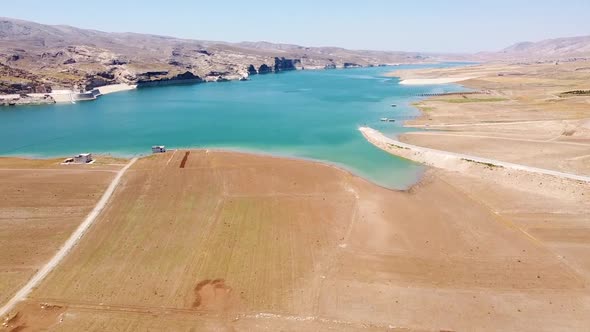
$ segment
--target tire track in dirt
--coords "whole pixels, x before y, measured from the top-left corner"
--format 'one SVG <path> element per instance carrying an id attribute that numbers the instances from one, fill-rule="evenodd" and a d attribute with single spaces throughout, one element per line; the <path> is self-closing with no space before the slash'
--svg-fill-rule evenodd
<path id="1" fill-rule="evenodd" d="M 181 168 L 185 168 L 186 163 L 188 159 L 188 157 L 190 153 L 190 151 L 186 151 L 184 156 L 181 162 L 180 167 Z"/>

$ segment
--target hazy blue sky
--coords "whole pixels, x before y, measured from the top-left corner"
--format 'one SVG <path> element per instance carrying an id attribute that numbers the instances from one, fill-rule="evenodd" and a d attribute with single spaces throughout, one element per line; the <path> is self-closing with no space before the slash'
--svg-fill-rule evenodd
<path id="1" fill-rule="evenodd" d="M 51 24 L 62 24 L 115 32 L 126 31 L 159 34 L 198 39 L 232 41 L 264 41 L 291 43 L 312 46 L 340 46 L 348 48 L 363 49 L 462 52 L 497 50 L 519 41 L 534 41 L 549 38 L 590 34 L 590 0 L 545 0 L 445 1 L 421 0 L 417 1 L 371 0 L 360 1 L 352 0 L 331 1 L 327 0 L 271 1 L 215 1 L 145 0 L 141 1 L 121 0 L 34 1 L 1 1 L 0 16 L 13 17 Z"/>

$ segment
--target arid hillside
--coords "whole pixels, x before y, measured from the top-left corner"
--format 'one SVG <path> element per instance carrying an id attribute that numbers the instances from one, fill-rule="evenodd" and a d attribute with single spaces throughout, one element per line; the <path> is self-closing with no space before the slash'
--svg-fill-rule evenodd
<path id="1" fill-rule="evenodd" d="M 233 43 L 182 39 L 166 36 L 132 33 L 113 33 L 83 29 L 62 25 L 49 25 L 9 18 L 0 18 L 0 94 L 46 93 L 58 89 L 89 90 L 95 87 L 120 83 L 148 85 L 185 82 L 217 81 L 246 79 L 250 75 L 301 69 L 325 69 L 405 63 L 472 60 L 481 61 L 553 61 L 590 56 L 590 36 L 554 39 L 534 43 L 530 42 L 519 43 L 498 52 L 470 54 L 444 54 L 413 52 L 395 52 L 360 50 L 351 50 L 335 47 L 312 47 L 264 42 L 249 42 Z"/>
<path id="2" fill-rule="evenodd" d="M 156 84 L 180 81 L 195 82 L 245 79 L 250 75 L 300 69 L 338 68 L 440 60 L 436 56 L 405 52 L 356 51 L 333 47 L 319 48 L 261 42 L 247 42 L 235 44 L 220 42 L 179 39 L 171 37 L 132 33 L 110 33 L 67 26 L 54 26 L 7 18 L 0 18 L 0 93 L 15 93 L 48 92 L 52 89 L 63 89 L 88 90 L 94 87 L 115 83 Z"/>
<path id="3" fill-rule="evenodd" d="M 483 59 L 498 60 L 520 60 L 553 61 L 577 58 L 590 58 L 590 36 L 579 36 L 575 37 L 559 38 L 542 40 L 537 42 L 520 42 L 505 48 L 499 52 L 485 53 L 480 53 L 476 56 Z"/>

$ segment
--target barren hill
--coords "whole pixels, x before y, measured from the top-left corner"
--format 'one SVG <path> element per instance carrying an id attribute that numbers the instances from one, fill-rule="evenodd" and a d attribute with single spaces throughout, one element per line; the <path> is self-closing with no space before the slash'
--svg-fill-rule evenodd
<path id="1" fill-rule="evenodd" d="M 485 58 L 493 59 L 512 60 L 516 59 L 527 60 L 562 60 L 570 58 L 586 58 L 590 57 L 590 36 L 581 36 L 577 37 L 571 37 L 552 39 L 548 39 L 536 42 L 520 42 L 512 45 L 498 52 L 488 53 L 479 53 Z"/>
<path id="2" fill-rule="evenodd" d="M 46 92 L 51 89 L 66 88 L 85 89 L 113 83 L 127 83 L 158 84 L 176 80 L 193 81 L 211 81 L 245 79 L 250 75 L 289 70 L 365 66 L 396 63 L 428 61 L 437 60 L 433 56 L 406 52 L 355 51 L 332 47 L 311 47 L 263 42 L 230 43 L 181 39 L 172 37 L 132 33 L 110 33 L 59 25 L 48 25 L 8 18 L 0 18 L 0 93 L 15 93 Z"/>
<path id="3" fill-rule="evenodd" d="M 519 43 L 498 52 L 490 52 L 471 55 L 351 50 L 335 47 L 312 47 L 264 42 L 249 42 L 233 43 L 183 39 L 165 36 L 133 33 L 112 33 L 78 28 L 62 25 L 49 25 L 9 18 L 0 18 L 0 94 L 13 93 L 49 92 L 56 89 L 88 90 L 92 88 L 109 84 L 124 83 L 149 85 L 182 82 L 216 81 L 246 79 L 250 75 L 298 69 L 325 69 L 403 63 L 432 62 L 444 60 L 488 60 L 526 61 L 537 59 L 549 60 L 590 56 L 590 36 L 554 39 L 533 43 L 529 42 Z"/>

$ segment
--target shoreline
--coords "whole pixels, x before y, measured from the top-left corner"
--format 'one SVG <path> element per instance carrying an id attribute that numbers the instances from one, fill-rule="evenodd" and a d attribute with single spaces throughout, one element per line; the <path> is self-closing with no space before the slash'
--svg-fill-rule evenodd
<path id="1" fill-rule="evenodd" d="M 121 83 L 119 84 L 113 84 L 99 87 L 95 88 L 98 89 L 101 95 L 106 95 L 108 94 L 132 90 L 137 89 L 138 85 L 136 84 L 132 85 L 132 84 Z"/>
<path id="2" fill-rule="evenodd" d="M 505 184 L 510 182 L 510 171 L 514 172 L 514 176 L 518 177 L 543 179 L 552 182 L 568 181 L 567 186 L 578 186 L 590 183 L 590 177 L 587 172 L 576 169 L 563 168 L 551 163 L 536 163 L 526 159 L 522 160 L 510 158 L 500 150 L 497 155 L 481 153 L 486 148 L 471 150 L 446 148 L 444 144 L 433 144 L 432 140 L 415 138 L 420 136 L 420 127 L 427 128 L 436 124 L 428 124 L 434 108 L 444 110 L 450 108 L 436 96 L 426 96 L 419 101 L 412 104 L 420 113 L 413 118 L 403 121 L 403 127 L 418 130 L 397 135 L 393 139 L 376 130 L 368 127 L 359 129 L 367 141 L 386 152 L 396 156 L 449 172 L 472 173 L 464 175 L 471 177 L 482 177 L 487 179 L 489 175 L 495 173 L 503 179 L 498 181 Z M 412 70 L 406 73 L 402 71 L 390 72 L 387 76 L 395 75 L 400 78 L 400 84 L 411 85 L 434 84 L 443 84 L 452 83 L 468 89 L 483 89 L 487 88 L 478 81 L 472 81 L 467 84 L 457 83 L 479 78 L 483 80 L 490 76 L 489 69 L 477 67 L 476 72 L 468 66 L 447 69 L 423 70 Z M 437 77 L 439 78 L 413 78 L 401 79 L 410 75 Z M 473 98 L 473 102 L 464 105 L 468 106 L 478 106 L 477 98 Z M 439 135 L 435 129 L 433 137 L 448 137 Z M 456 125 L 461 127 L 480 124 L 467 124 Z M 493 72 L 491 77 L 503 77 Z M 554 137 L 552 142 L 556 144 L 560 143 Z M 453 112 L 460 112 L 459 108 L 455 108 Z M 493 172 L 489 174 L 485 174 L 487 169 Z M 524 141 L 526 139 L 519 138 L 514 140 Z M 538 138 L 535 142 L 545 142 Z M 481 102 L 488 102 L 484 97 Z M 405 137 L 412 138 L 407 142 Z M 570 141 L 563 141 L 562 144 L 566 144 Z M 464 104 L 458 103 L 460 108 Z M 504 139 L 501 135 L 498 139 Z"/>
<path id="3" fill-rule="evenodd" d="M 395 72 L 403 78 L 424 77 L 478 77 L 474 79 L 456 83 L 481 94 L 457 96 L 436 95 L 417 102 L 413 105 L 420 111 L 421 116 L 403 123 L 406 128 L 427 129 L 422 132 L 411 131 L 397 137 L 399 141 L 433 149 L 475 156 L 575 174 L 590 175 L 588 149 L 590 145 L 590 124 L 587 111 L 587 97 L 571 97 L 562 93 L 573 90 L 584 89 L 590 74 L 576 70 L 586 65 L 588 61 L 557 64 L 486 64 L 453 68 L 421 69 Z"/>
<path id="4" fill-rule="evenodd" d="M 580 239 L 570 235 L 579 228 L 561 229 L 544 223 L 558 213 L 569 222 L 584 223 L 582 211 L 577 215 L 563 214 L 574 202 L 553 200 L 548 204 L 534 195 L 496 185 L 460 174 L 433 170 L 415 190 L 405 193 L 381 189 L 360 178 L 304 161 L 295 162 L 200 151 L 191 155 L 186 168 L 179 169 L 184 153 L 154 155 L 140 160 L 123 179 L 126 185 L 119 188 L 96 221 L 68 256 L 9 316 L 13 326 L 24 325 L 40 330 L 64 317 L 63 328 L 78 330 L 105 310 L 98 300 L 107 304 L 118 303 L 122 309 L 145 305 L 147 295 L 152 307 L 164 308 L 158 314 L 165 315 L 173 308 L 174 320 L 164 316 L 166 328 L 185 328 L 173 322 L 195 318 L 192 298 L 175 307 L 176 294 L 191 294 L 199 280 L 191 271 L 199 269 L 203 261 L 207 264 L 199 276 L 219 275 L 219 264 L 240 268 L 221 275 L 237 294 L 259 286 L 245 298 L 255 298 L 256 311 L 265 312 L 269 302 L 278 293 L 285 295 L 275 302 L 286 315 L 300 315 L 292 307 L 290 295 L 305 290 L 306 306 L 311 309 L 320 307 L 330 319 L 376 324 L 397 321 L 408 328 L 465 330 L 474 324 L 459 313 L 431 322 L 427 319 L 451 301 L 475 318 L 485 309 L 498 318 L 486 320 L 488 330 L 508 329 L 530 317 L 541 327 L 565 326 L 546 314 L 565 302 L 569 316 L 560 318 L 577 326 L 585 325 L 584 304 L 589 295 L 583 283 L 589 272 L 574 265 L 584 252 L 546 250 L 546 244 L 567 243 L 580 249 Z M 399 301 L 398 308 L 409 308 L 421 315 L 404 322 L 405 310 L 392 310 L 392 299 Z M 34 176 L 26 193 L 31 197 L 46 190 Z M 8 248 L 31 240 L 31 234 L 19 235 L 14 227 L 15 241 L 4 244 Z M 244 316 L 252 307 L 235 306 L 232 312 L 244 322 Z M 75 305 L 87 299 L 95 299 L 86 315 Z M 126 312 L 123 319 L 145 322 L 143 310 L 135 315 Z M 516 219 L 513 204 L 523 206 L 527 219 Z M 206 260 L 195 260 L 194 252 L 219 253 Z M 177 256 L 186 269 L 177 270 L 178 264 L 160 264 L 169 260 Z M 285 282 L 285 269 L 304 271 Z M 161 272 L 153 275 L 137 269 L 137 261 L 145 267 Z M 102 324 L 119 325 L 108 312 Z M 258 257 L 252 264 L 243 265 L 244 257 Z M 363 312 L 351 311 L 355 304 L 362 303 Z M 55 251 L 44 249 L 43 257 L 51 258 Z M 20 195 L 7 203 L 18 207 Z M 258 242 L 266 245 L 252 246 L 253 231 Z M 199 241 L 195 234 L 208 235 L 207 241 Z M 258 284 L 260 277 L 276 284 Z M 504 304 L 498 311 L 490 309 L 500 302 Z M 63 175 L 61 181 L 77 182 Z M 41 234 L 47 238 L 53 233 L 49 230 Z M 140 247 L 146 250 L 125 250 L 130 247 Z M 326 295 L 324 299 L 312 296 L 319 293 Z M 77 229 L 73 226 L 64 230 L 69 233 Z M 54 242 L 58 248 L 66 239 Z M 227 241 L 232 247 L 219 246 Z M 154 327 L 153 321 L 144 326 Z"/>
<path id="5" fill-rule="evenodd" d="M 94 88 L 91 90 L 79 93 L 72 90 L 55 90 L 58 92 L 54 92 L 47 94 L 40 94 L 36 93 L 32 94 L 28 94 L 28 96 L 35 97 L 42 97 L 48 95 L 54 99 L 56 103 L 73 103 L 79 101 L 91 101 L 96 99 L 103 95 L 106 95 L 114 93 L 133 90 L 137 88 L 137 85 L 133 85 L 124 83 L 118 84 L 112 84 Z"/>
<path id="6" fill-rule="evenodd" d="M 169 81 L 163 80 L 140 83 L 133 84 L 121 83 L 113 84 L 97 87 L 81 93 L 66 89 L 58 90 L 54 90 L 49 93 L 35 93 L 21 94 L 26 97 L 23 97 L 19 94 L 0 94 L 0 106 L 32 106 L 73 103 L 77 101 L 92 101 L 103 95 L 119 92 L 134 90 L 140 87 L 150 88 L 171 85 L 211 83 L 231 81 L 244 81 L 249 79 L 249 77 L 236 79 L 219 81 L 196 80 L 192 79 L 188 80 L 175 80 Z M 369 66 L 364 67 L 338 67 L 333 69 L 321 68 L 314 68 L 306 69 L 311 71 L 322 70 L 342 70 L 360 68 L 369 68 Z M 384 67 L 393 67 L 398 66 L 401 64 L 389 64 Z M 296 69 L 295 71 L 301 71 L 301 69 Z M 260 76 L 266 74 L 256 74 Z"/>
<path id="7" fill-rule="evenodd" d="M 97 87 L 81 93 L 70 90 L 55 90 L 50 93 L 33 93 L 23 94 L 28 97 L 23 97 L 19 94 L 0 94 L 0 103 L 5 102 L 7 106 L 28 106 L 45 105 L 69 103 L 74 103 L 77 101 L 91 101 L 97 99 L 102 95 L 133 90 L 143 87 L 157 87 L 162 85 L 214 83 L 218 81 L 203 81 L 184 83 L 179 80 L 171 83 L 164 81 L 154 81 L 150 84 L 133 84 L 121 83 L 113 84 Z M 383 66 L 340 67 L 329 69 L 324 67 L 303 69 L 307 71 L 334 70 L 345 70 L 361 68 L 384 67 L 397 67 L 405 65 L 436 64 L 445 63 L 439 62 L 426 63 L 419 62 L 415 63 L 405 63 L 387 64 Z M 238 81 L 249 80 L 248 76 L 246 79 L 237 79 L 228 81 Z M 407 84 L 402 80 L 399 84 Z M 293 71 L 302 71 L 300 68 Z M 388 76 L 391 72 L 384 75 Z M 256 74 L 260 76 L 265 74 Z"/>
<path id="8" fill-rule="evenodd" d="M 396 156 L 413 163 L 419 164 L 425 169 L 416 175 L 409 185 L 400 185 L 380 182 L 376 179 L 372 179 L 370 174 L 363 174 L 355 169 L 344 164 L 323 159 L 295 155 L 290 153 L 286 153 L 236 147 L 223 147 L 189 146 L 187 147 L 168 147 L 169 151 L 185 149 L 196 150 L 204 150 L 235 153 L 242 153 L 267 157 L 309 161 L 336 168 L 345 171 L 351 175 L 361 178 L 375 185 L 389 190 L 402 191 L 408 191 L 422 182 L 424 178 L 425 174 L 428 170 L 428 166 L 407 158 Z M 133 90 L 138 88 L 138 85 L 116 84 L 95 88 L 101 91 L 101 95 Z M 109 151 L 92 152 L 98 156 L 105 156 L 130 159 L 136 157 L 142 157 L 152 155 L 147 149 L 145 153 L 120 153 Z M 0 154 L 0 158 L 5 157 L 11 157 L 27 159 L 37 159 L 41 160 L 45 159 L 64 158 L 66 157 L 60 154 L 52 155 L 38 155 L 14 154 L 4 155 Z M 424 96 L 419 96 L 413 100 L 408 102 L 408 106 L 421 110 L 413 104 L 428 98 Z M 409 119 L 403 120 L 404 126 L 407 121 L 418 118 L 424 114 L 421 113 Z M 397 64 L 395 65 L 388 65 L 388 67 L 396 67 L 403 64 Z M 337 70 L 356 69 L 354 68 L 338 68 Z M 317 69 L 320 70 L 332 70 L 330 69 Z"/>
<path id="9" fill-rule="evenodd" d="M 460 171 L 466 169 L 468 165 L 465 163 L 474 163 L 491 168 L 495 167 L 556 177 L 570 180 L 590 183 L 590 177 L 582 175 L 562 172 L 546 169 L 485 158 L 428 148 L 405 143 L 389 138 L 382 133 L 370 127 L 360 127 L 359 130 L 368 141 L 377 147 L 391 154 L 401 157 L 433 167 L 445 169 L 452 171 Z M 400 149 L 409 151 L 409 153 L 399 151 Z"/>
<path id="10" fill-rule="evenodd" d="M 408 192 L 423 181 L 424 177 L 428 170 L 428 168 L 418 176 L 412 184 L 404 188 L 389 187 L 379 183 L 343 164 L 326 160 L 300 156 L 278 154 L 262 151 L 228 147 L 224 148 L 190 147 L 176 147 L 168 148 L 166 153 L 183 150 L 213 152 L 235 154 L 241 154 L 268 158 L 275 159 L 279 159 L 293 161 L 302 161 L 309 162 L 336 169 L 345 172 L 350 176 L 358 178 L 383 189 L 399 192 Z M 48 156 L 12 155 L 0 155 L 0 160 L 4 158 L 11 158 L 25 160 L 60 160 L 66 158 L 64 155 Z M 99 153 L 92 153 L 98 159 L 102 157 L 128 159 L 139 158 L 137 159 L 146 158 L 157 154 L 152 153 L 121 155 L 109 153 Z M 419 163 L 406 158 L 400 157 L 414 163 Z M 80 164 L 83 166 L 86 164 Z"/>
<path id="11" fill-rule="evenodd" d="M 401 79 L 399 85 L 434 85 L 454 83 L 460 82 L 468 80 L 478 78 L 476 77 L 466 77 L 444 78 L 415 78 Z"/>
<path id="12" fill-rule="evenodd" d="M 49 93 L 8 94 L 0 95 L 0 106 L 23 106 L 44 105 L 61 104 L 74 103 L 78 101 L 90 101 L 95 100 L 103 95 L 132 90 L 136 89 L 138 85 L 133 85 L 122 83 L 118 84 L 114 84 L 98 87 L 88 91 L 82 92 L 76 92 L 72 90 L 55 90 Z"/>
<path id="13" fill-rule="evenodd" d="M 197 281 L 194 276 L 177 270 L 178 264 L 160 264 L 175 256 L 186 262 L 185 271 L 204 271 L 201 275 L 219 277 L 219 264 L 238 267 L 221 276 L 236 293 L 247 291 L 245 298 L 263 298 L 244 309 L 236 307 L 237 319 L 228 324 L 260 326 L 261 321 L 247 321 L 247 310 L 264 311 L 278 293 L 286 295 L 277 300 L 288 320 L 308 322 L 290 301 L 304 288 L 305 305 L 321 313 L 316 321 L 379 326 L 399 320 L 401 328 L 431 330 L 466 330 L 479 324 L 490 330 L 520 329 L 582 329 L 588 322 L 583 306 L 590 298 L 585 282 L 590 274 L 590 265 L 584 258 L 589 253 L 587 225 L 589 187 L 587 183 L 481 164 L 456 157 L 437 156 L 452 169 L 440 169 L 428 166 L 417 182 L 404 191 L 384 187 L 337 164 L 222 147 L 192 149 L 186 169 L 178 169 L 184 153 L 143 154 L 136 172 L 125 176 L 126 186 L 121 187 L 71 254 L 13 311 L 13 325 L 41 329 L 65 317 L 63 329 L 78 329 L 89 321 L 107 328 L 121 326 L 110 313 L 102 315 L 103 303 L 121 303 L 121 309 L 149 304 L 162 310 L 154 315 L 166 328 L 183 329 L 174 322 L 196 319 L 189 299 L 185 308 L 176 305 L 177 294 L 191 294 Z M 133 325 L 134 329 L 159 327 L 143 313 L 125 313 L 123 325 L 133 320 L 145 325 Z M 86 315 L 74 303 L 99 298 Z M 437 313 L 450 303 L 462 310 L 438 317 Z M 399 142 L 395 152 L 411 154 L 411 144 Z M 143 262 L 160 274 L 146 274 L 135 262 Z M 306 273 L 284 282 L 289 268 Z M 209 259 L 195 260 L 194 252 L 217 253 Z M 243 265 L 244 257 L 259 257 L 251 264 Z M 313 327 L 297 325 L 298 330 L 330 329 Z M 194 235 L 217 236 L 200 242 Z M 252 230 L 256 231 L 257 246 L 252 246 Z M 255 281 L 261 278 L 271 281 L 262 285 Z M 165 316 L 175 307 L 174 319 Z M 427 113 L 412 103 L 420 112 L 414 119 Z M 407 310 L 417 313 L 408 319 Z M 125 255 L 113 258 L 113 251 Z M 287 327 L 283 321 L 275 329 Z M 218 246 L 227 242 L 232 247 Z M 487 310 L 488 318 L 480 319 Z M 37 185 L 31 189 L 46 189 Z"/>

